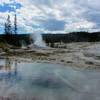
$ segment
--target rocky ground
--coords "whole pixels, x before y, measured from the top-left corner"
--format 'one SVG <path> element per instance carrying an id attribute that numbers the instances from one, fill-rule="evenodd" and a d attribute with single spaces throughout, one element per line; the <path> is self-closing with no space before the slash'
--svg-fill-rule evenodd
<path id="1" fill-rule="evenodd" d="M 38 62 L 53 63 L 62 64 L 66 66 L 70 66 L 74 68 L 89 69 L 98 69 L 96 70 L 100 69 L 100 45 L 99 41 L 98 43 L 90 42 L 92 43 L 87 42 L 83 42 L 81 43 L 72 43 L 66 44 L 66 49 L 60 48 L 34 48 L 34 47 L 30 49 L 24 49 L 26 48 L 20 49 L 16 49 L 18 50 L 12 49 L 10 49 L 5 52 L 1 52 L 0 57 L 3 58 L 1 57 L 5 57 L 7 56 L 13 58 L 11 59 L 15 58 L 19 59 L 20 62 L 20 60 L 27 61 L 25 60 L 29 61 Z"/>

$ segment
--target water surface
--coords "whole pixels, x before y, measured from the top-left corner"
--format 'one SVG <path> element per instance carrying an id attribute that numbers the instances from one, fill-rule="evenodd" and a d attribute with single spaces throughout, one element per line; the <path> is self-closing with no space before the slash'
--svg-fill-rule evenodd
<path id="1" fill-rule="evenodd" d="M 2 100 L 2 98 L 6 100 L 6 99 L 15 100 L 100 100 L 100 72 L 98 71 L 78 71 L 71 68 L 72 67 L 58 65 L 56 64 L 37 63 L 19 62 L 16 60 L 12 60 L 8 58 L 6 59 L 1 59 L 0 62 L 0 100 Z"/>

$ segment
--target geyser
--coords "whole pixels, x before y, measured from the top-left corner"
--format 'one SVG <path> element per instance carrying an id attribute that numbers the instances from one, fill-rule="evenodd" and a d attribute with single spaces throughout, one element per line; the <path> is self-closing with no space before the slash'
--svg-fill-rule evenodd
<path id="1" fill-rule="evenodd" d="M 42 35 L 40 34 L 44 33 L 40 31 L 36 31 L 31 35 L 33 36 L 31 36 L 34 42 L 34 44 L 35 46 L 45 48 L 46 46 L 46 45 L 42 38 Z"/>

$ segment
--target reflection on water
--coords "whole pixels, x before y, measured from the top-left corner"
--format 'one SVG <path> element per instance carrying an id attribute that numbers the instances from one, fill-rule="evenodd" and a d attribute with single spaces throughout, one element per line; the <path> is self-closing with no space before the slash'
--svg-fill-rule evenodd
<path id="1" fill-rule="evenodd" d="M 33 63 L 21 62 L 19 63 L 17 59 L 15 59 L 11 60 L 11 59 L 7 57 L 6 59 L 1 59 L 0 62 L 0 100 L 100 100 L 100 80 L 99 75 L 100 77 L 100 72 L 92 71 L 78 71 L 74 70 L 69 67 L 65 67 L 65 66 L 51 64 L 39 63 Z"/>
<path id="2" fill-rule="evenodd" d="M 0 65 L 0 81 L 2 79 L 6 79 L 7 77 L 7 79 L 11 77 L 17 76 L 17 62 L 18 64 L 17 60 L 12 61 L 11 59 L 7 57 L 5 60 L 1 60 Z"/>

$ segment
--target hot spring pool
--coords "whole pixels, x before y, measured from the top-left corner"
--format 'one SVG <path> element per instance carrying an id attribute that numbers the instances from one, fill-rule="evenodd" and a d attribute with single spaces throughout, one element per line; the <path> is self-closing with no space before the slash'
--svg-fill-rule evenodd
<path id="1" fill-rule="evenodd" d="M 55 64 L 37 63 L 18 62 L 17 60 L 13 61 L 7 58 L 8 59 L 1 59 L 0 62 L 0 100 L 100 100 L 100 72 L 94 71 L 77 71 L 72 69 L 72 68 Z"/>

